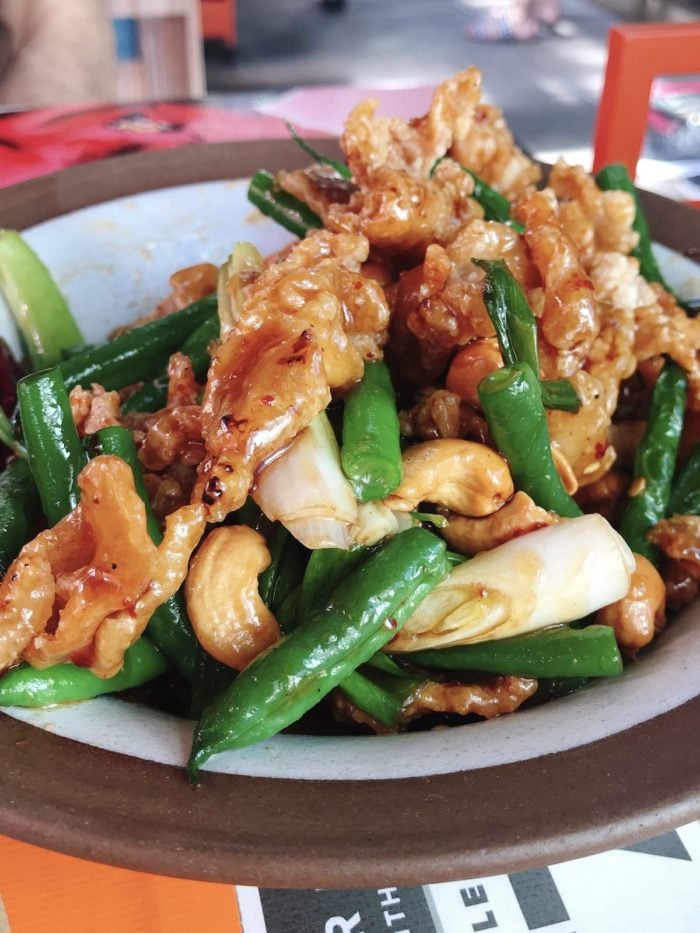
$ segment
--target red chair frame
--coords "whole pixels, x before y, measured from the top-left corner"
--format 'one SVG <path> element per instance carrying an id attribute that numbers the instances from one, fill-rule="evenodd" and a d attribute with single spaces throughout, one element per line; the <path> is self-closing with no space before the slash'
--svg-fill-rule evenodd
<path id="1" fill-rule="evenodd" d="M 700 69 L 700 22 L 633 24 L 612 27 L 609 34 L 608 57 L 603 90 L 598 110 L 594 136 L 594 172 L 610 162 L 623 162 L 634 179 L 646 131 L 649 101 L 652 83 L 656 76 L 699 73 Z M 700 207 L 700 202 L 693 202 L 695 207 Z"/>

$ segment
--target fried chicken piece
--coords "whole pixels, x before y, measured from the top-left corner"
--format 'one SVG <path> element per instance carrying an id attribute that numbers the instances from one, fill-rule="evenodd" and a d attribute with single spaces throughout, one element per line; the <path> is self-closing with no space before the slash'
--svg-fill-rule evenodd
<path id="1" fill-rule="evenodd" d="M 309 328 L 297 333 L 290 331 L 281 323 L 267 323 L 264 328 L 243 335 L 234 334 L 220 347 L 210 370 L 202 408 L 202 427 L 207 455 L 200 465 L 192 498 L 208 505 L 209 521 L 221 521 L 229 513 L 242 505 L 253 482 L 255 470 L 280 451 L 327 406 L 331 396 L 323 363 L 322 351 Z"/>
<path id="2" fill-rule="evenodd" d="M 144 480 L 153 511 L 162 526 L 168 515 L 190 502 L 196 479 L 196 467 L 187 465 L 176 459 L 171 465 L 161 472 L 144 472 Z"/>
<path id="3" fill-rule="evenodd" d="M 295 246 L 283 260 L 236 284 L 241 298 L 227 336 L 214 355 L 202 404 L 202 429 L 207 455 L 200 465 L 194 496 L 209 506 L 209 519 L 217 522 L 243 503 L 258 468 L 288 445 L 330 401 L 330 388 L 345 392 L 362 377 L 365 359 L 380 359 L 390 314 L 380 284 L 361 275 L 361 264 L 367 259 L 368 244 L 365 238 L 317 231 Z"/>
<path id="4" fill-rule="evenodd" d="M 167 407 L 196 405 L 201 389 L 195 379 L 191 358 L 179 352 L 171 355 L 168 365 L 168 378 Z"/>
<path id="5" fill-rule="evenodd" d="M 361 191 L 354 195 L 347 206 L 335 204 L 329 206 L 326 217 L 326 225 L 332 231 L 360 234 L 368 239 L 374 250 L 406 266 L 421 261 L 430 244 L 448 245 L 454 239 L 462 227 L 472 219 L 483 216 L 483 209 L 472 198 L 474 181 L 455 162 L 445 161 L 438 166 L 432 178 L 415 178 L 407 172 L 388 168 L 377 168 L 369 174 Z"/>
<path id="6" fill-rule="evenodd" d="M 488 719 L 513 712 L 538 689 L 538 680 L 513 676 L 491 676 L 470 684 L 448 681 L 440 682 L 430 679 L 418 685 L 414 692 L 407 697 L 401 717 L 394 731 L 352 704 L 341 690 L 334 691 L 332 695 L 334 714 L 340 719 L 369 726 L 378 735 L 404 729 L 410 721 L 432 713 L 443 713 L 463 716 L 476 715 Z"/>
<path id="7" fill-rule="evenodd" d="M 634 353 L 638 360 L 645 360 L 666 354 L 687 372 L 688 378 L 688 411 L 700 411 L 700 318 L 690 318 L 663 287 L 655 283 L 650 286 L 657 299 L 654 303 L 637 308 L 635 314 L 637 327 L 635 336 Z"/>
<path id="8" fill-rule="evenodd" d="M 479 683 L 469 684 L 430 681 L 420 687 L 405 710 L 403 716 L 404 722 L 431 712 L 451 713 L 461 715 L 477 715 L 487 719 L 513 712 L 529 697 L 536 691 L 539 682 L 535 679 L 515 676 L 496 676 Z"/>
<path id="9" fill-rule="evenodd" d="M 601 327 L 590 348 L 588 359 L 585 364 L 587 371 L 599 381 L 602 386 L 606 409 L 611 416 L 617 407 L 621 383 L 635 372 L 637 362 L 634 351 L 635 331 L 635 309 L 646 299 L 648 286 L 638 274 L 638 266 L 635 260 L 616 253 L 597 253 L 590 268 L 590 273 L 594 286 L 600 312 Z"/>
<path id="10" fill-rule="evenodd" d="M 622 599 L 601 609 L 596 616 L 596 623 L 610 626 L 614 629 L 616 639 L 619 645 L 632 655 L 651 641 L 657 632 L 664 628 L 666 622 L 665 611 L 665 589 L 663 580 L 653 564 L 644 557 L 634 553 L 635 565 L 629 591 Z"/>
<path id="11" fill-rule="evenodd" d="M 426 387 L 418 392 L 415 406 L 399 413 L 402 437 L 415 437 L 421 440 L 430 440 L 440 438 L 462 438 L 476 441 L 489 446 L 493 446 L 485 419 L 455 393 L 448 390 Z"/>
<path id="12" fill-rule="evenodd" d="M 304 203 L 319 216 L 326 227 L 329 217 L 329 209 L 331 205 L 338 204 L 347 206 L 358 189 L 356 184 L 349 179 L 341 178 L 332 167 L 322 164 L 315 164 L 308 168 L 291 171 L 282 171 L 277 174 L 276 180 L 280 187 Z"/>
<path id="13" fill-rule="evenodd" d="M 575 245 L 559 224 L 554 193 L 546 190 L 532 193 L 518 202 L 515 212 L 517 217 L 526 227 L 524 236 L 543 283 L 541 300 L 535 299 L 533 310 L 539 318 L 541 337 L 562 359 L 570 361 L 563 366 L 557 364 L 557 357 L 543 355 L 542 365 L 547 376 L 571 375 L 570 358 L 584 361 L 600 328 L 600 315 L 592 281 L 583 267 Z"/>
<path id="14" fill-rule="evenodd" d="M 692 515 L 677 515 L 659 522 L 648 535 L 648 540 L 662 550 L 666 558 L 664 569 L 664 576 L 666 583 L 667 602 L 670 608 L 678 609 L 695 599 L 700 585 L 700 516 Z"/>
<path id="15" fill-rule="evenodd" d="M 511 200 L 521 196 L 541 179 L 540 167 L 523 153 L 516 144 L 499 108 L 480 101 L 476 106 L 467 133 L 455 138 L 449 153 L 456 161 L 475 172 L 481 179 Z"/>
<path id="16" fill-rule="evenodd" d="M 445 389 L 437 389 L 429 388 L 420 393 L 416 403 L 410 410 L 400 412 L 401 435 L 407 437 L 415 437 L 425 440 L 440 438 L 460 438 L 461 416 L 461 400 L 458 395 Z"/>
<path id="17" fill-rule="evenodd" d="M 558 213 L 560 225 L 577 247 L 583 264 L 588 268 L 598 252 L 610 252 L 628 255 L 637 244 L 639 237 L 632 227 L 636 211 L 634 200 L 626 191 L 601 191 L 594 179 L 579 166 L 571 166 L 560 159 L 551 170 L 548 183 L 560 201 Z"/>
<path id="18" fill-rule="evenodd" d="M 620 381 L 630 376 L 638 364 L 652 360 L 660 360 L 665 353 L 687 372 L 689 381 L 688 411 L 700 411 L 700 319 L 690 318 L 665 289 L 657 283 L 647 283 L 640 273 L 638 259 L 617 253 L 599 252 L 591 264 L 590 273 L 601 308 L 601 329 L 591 348 L 587 369 L 601 380 L 605 386 L 609 410 L 614 410 Z"/>
<path id="19" fill-rule="evenodd" d="M 78 506 L 55 526 L 41 533 L 23 548 L 0 585 L 0 670 L 22 658 L 37 667 L 46 667 L 69 659 L 88 666 L 99 676 L 111 676 L 121 668 L 124 651 L 140 636 L 154 610 L 177 590 L 185 576 L 189 556 L 204 530 L 204 508 L 189 505 L 169 518 L 162 544 L 156 548 L 147 532 L 144 505 L 135 490 L 131 470 L 120 458 L 102 455 L 89 462 L 78 478 L 82 498 Z"/>
<path id="20" fill-rule="evenodd" d="M 145 433 L 138 456 L 147 471 L 163 471 L 177 461 L 190 466 L 197 466 L 205 456 L 202 422 L 202 411 L 199 406 L 190 404 L 167 407 L 147 417 L 144 427 Z"/>
<path id="21" fill-rule="evenodd" d="M 299 243 L 279 262 L 265 267 L 262 272 L 250 275 L 242 290 L 242 306 L 231 336 L 238 338 L 275 323 L 298 336 L 308 328 L 321 349 L 328 383 L 332 388 L 347 389 L 362 377 L 364 359 L 380 359 L 387 335 L 390 313 L 382 288 L 377 281 L 362 274 L 362 265 L 367 259 L 370 246 L 364 237 L 318 230 Z"/>
<path id="22" fill-rule="evenodd" d="M 570 379 L 583 405 L 576 413 L 557 410 L 547 410 L 547 419 L 551 441 L 565 456 L 573 471 L 579 486 L 584 486 L 593 482 L 609 470 L 615 460 L 615 449 L 609 444 L 608 433 L 612 419 L 607 410 L 606 401 L 601 383 L 593 376 L 583 370 L 578 370 Z"/>
<path id="23" fill-rule="evenodd" d="M 444 372 L 455 349 L 476 338 L 492 337 L 495 332 L 483 300 L 485 272 L 473 263 L 473 259 L 504 259 L 515 278 L 525 285 L 539 280 L 538 273 L 527 256 L 521 239 L 511 227 L 496 222 L 473 220 L 446 249 L 436 245 L 428 246 L 423 264 L 404 273 L 389 294 L 392 310 L 390 357 L 401 361 L 397 369 L 403 381 L 420 385 L 433 381 Z"/>
<path id="24" fill-rule="evenodd" d="M 694 515 L 676 515 L 657 523 L 649 534 L 648 539 L 662 549 L 666 555 L 674 559 L 692 562 L 700 570 L 700 516 Z"/>
<path id="25" fill-rule="evenodd" d="M 74 423 L 78 432 L 81 437 L 94 433 L 102 428 L 121 425 L 119 392 L 113 391 L 108 392 L 99 384 L 93 383 L 90 389 L 85 389 L 80 386 L 76 386 L 69 392 L 69 400 Z"/>
<path id="26" fill-rule="evenodd" d="M 362 187 L 366 186 L 369 175 L 381 168 L 405 172 L 417 178 L 426 178 L 437 159 L 445 155 L 456 140 L 467 136 L 480 95 L 481 75 L 477 68 L 471 67 L 458 73 L 437 87 L 428 113 L 424 116 L 407 122 L 400 118 L 377 116 L 378 101 L 374 99 L 364 100 L 353 109 L 346 120 L 340 143 L 354 180 Z"/>

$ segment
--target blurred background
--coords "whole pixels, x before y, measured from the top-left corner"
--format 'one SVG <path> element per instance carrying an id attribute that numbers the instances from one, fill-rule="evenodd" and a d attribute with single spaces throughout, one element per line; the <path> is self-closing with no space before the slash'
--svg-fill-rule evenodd
<path id="1" fill-rule="evenodd" d="M 60 0 L 0 0 L 0 104 L 5 110 L 100 101 L 204 100 L 220 108 L 255 110 L 296 119 L 306 115 L 294 88 L 340 86 L 389 89 L 400 106 L 402 89 L 427 88 L 472 63 L 483 69 L 485 97 L 501 106 L 520 145 L 547 162 L 562 154 L 589 167 L 593 126 L 604 74 L 609 27 L 618 22 L 698 20 L 700 0 L 502 0 L 496 4 L 480 0 Z M 700 199 L 700 74 L 657 80 L 652 93 L 646 148 L 637 179 L 646 187 L 678 190 L 686 199 Z M 316 118 L 316 126 L 300 120 L 304 127 L 337 133 L 348 98 L 337 94 Z"/>

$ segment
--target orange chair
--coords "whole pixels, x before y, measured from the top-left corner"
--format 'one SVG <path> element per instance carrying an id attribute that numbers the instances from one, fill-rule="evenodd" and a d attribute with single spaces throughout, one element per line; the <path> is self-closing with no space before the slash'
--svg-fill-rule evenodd
<path id="1" fill-rule="evenodd" d="M 203 38 L 208 39 L 221 39 L 228 48 L 234 48 L 237 42 L 236 0 L 200 0 Z"/>
<path id="2" fill-rule="evenodd" d="M 697 73 L 700 69 L 700 22 L 666 23 L 634 24 L 612 27 L 609 35 L 608 58 L 602 95 L 598 111 L 594 135 L 594 171 L 611 162 L 624 162 L 633 179 L 645 137 L 650 93 L 653 80 L 656 76 Z M 700 207 L 700 202 L 691 202 L 695 207 Z"/>

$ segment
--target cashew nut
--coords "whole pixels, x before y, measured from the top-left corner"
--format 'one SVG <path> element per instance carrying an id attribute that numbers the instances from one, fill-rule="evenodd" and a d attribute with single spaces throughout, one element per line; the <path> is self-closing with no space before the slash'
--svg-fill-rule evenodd
<path id="1" fill-rule="evenodd" d="M 227 526 L 217 528 L 209 534 L 191 562 L 185 590 L 188 613 L 197 638 L 206 651 L 219 661 L 240 671 L 262 651 L 279 640 L 281 634 L 275 617 L 265 605 L 258 592 L 258 575 L 270 565 L 271 559 L 265 540 L 259 533 L 245 526 Z"/>
<path id="2" fill-rule="evenodd" d="M 399 487 L 384 502 L 389 508 L 401 511 L 413 511 L 422 500 L 441 505 L 459 514 L 476 517 L 488 515 L 498 510 L 513 495 L 514 487 L 506 461 L 491 449 L 481 444 L 465 440 L 444 438 L 418 444 L 409 448 L 403 455 L 403 480 Z"/>
<path id="3" fill-rule="evenodd" d="M 632 653 L 648 644 L 665 625 L 665 604 L 666 596 L 664 582 L 653 564 L 640 554 L 634 554 L 635 564 L 630 587 L 626 596 L 600 610 L 596 619 L 598 623 L 612 626 L 618 643 Z"/>
<path id="4" fill-rule="evenodd" d="M 558 520 L 557 516 L 537 506 L 525 492 L 518 491 L 508 503 L 490 516 L 482 518 L 471 518 L 455 515 L 448 516 L 448 524 L 441 532 L 451 549 L 472 556 L 503 544 L 511 539 L 552 524 Z"/>

